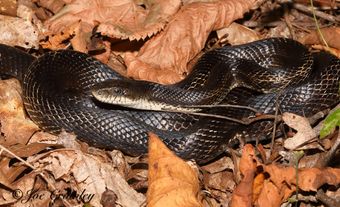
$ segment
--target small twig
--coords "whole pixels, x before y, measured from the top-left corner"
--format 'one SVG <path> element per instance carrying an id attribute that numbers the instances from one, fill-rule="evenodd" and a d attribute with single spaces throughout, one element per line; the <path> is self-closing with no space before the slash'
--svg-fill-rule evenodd
<path id="1" fill-rule="evenodd" d="M 1 151 L 4 151 L 20 161 L 33 170 L 36 170 L 36 168 L 28 162 L 24 160 L 20 157 L 15 154 L 11 151 L 9 150 L 5 147 L 0 144 L 0 147 Z"/>
<path id="2" fill-rule="evenodd" d="M 316 194 L 316 198 L 328 207 L 340 207 L 340 203 L 335 199 L 328 196 L 324 193 L 322 189 L 319 189 Z"/>
<path id="3" fill-rule="evenodd" d="M 250 21 L 246 21 L 242 23 L 245 26 L 250 28 L 261 27 L 276 27 L 280 25 L 281 25 L 282 21 L 277 21 L 262 23 L 264 22 L 259 22 L 252 20 L 248 20 Z"/>
<path id="4" fill-rule="evenodd" d="M 269 153 L 271 156 L 274 146 L 274 145 L 276 134 L 277 125 L 278 121 L 281 121 L 281 116 L 280 117 L 278 116 L 280 104 L 278 98 L 279 100 L 279 98 L 283 92 L 283 90 L 282 90 L 277 94 L 275 104 L 275 113 L 274 117 L 275 117 L 274 119 L 272 136 L 270 148 L 270 153 Z M 278 119 L 279 117 L 280 119 Z"/>
<path id="5" fill-rule="evenodd" d="M 184 106 L 182 107 L 189 108 L 236 108 L 249 110 L 255 113 L 261 113 L 258 110 L 252 107 L 240 105 L 226 104 L 222 104 L 218 105 L 198 105 L 188 106 Z M 182 111 L 177 111 L 180 112 Z"/>
<path id="6" fill-rule="evenodd" d="M 336 153 L 340 146 L 340 132 L 338 132 L 338 135 L 335 142 L 332 145 L 331 149 L 321 156 L 320 157 L 317 161 L 315 165 L 315 167 L 321 167 L 319 168 L 326 167 L 328 163 L 329 163 Z"/>
<path id="7" fill-rule="evenodd" d="M 277 117 L 276 115 L 272 115 L 268 114 L 269 115 L 263 114 L 253 118 L 243 118 L 242 120 L 229 117 L 221 115 L 204 113 L 197 112 L 181 111 L 168 109 L 166 110 L 160 110 L 164 112 L 179 113 L 193 115 L 207 117 L 215 118 L 227 120 L 241 124 L 246 125 L 248 125 L 254 122 L 261 120 L 276 119 Z M 279 118 L 280 119 L 281 119 L 280 115 Z"/>
<path id="8" fill-rule="evenodd" d="M 313 125 L 319 120 L 322 118 L 324 118 L 328 113 L 329 115 L 330 109 L 325 109 L 325 110 L 317 112 L 317 113 L 312 116 L 308 117 L 308 120 L 311 125 Z"/>
<path id="9" fill-rule="evenodd" d="M 326 40 L 325 39 L 320 29 L 320 27 L 318 21 L 316 17 L 316 11 L 313 5 L 313 0 L 310 0 L 310 2 L 312 10 L 313 17 L 317 28 L 318 33 L 322 41 L 327 48 L 329 48 L 329 47 Z"/>
<path id="10" fill-rule="evenodd" d="M 303 25 L 302 26 L 296 23 L 292 22 L 292 26 L 296 27 L 296 28 L 301 30 L 307 33 L 308 33 L 312 32 L 308 29 L 306 28 L 309 26 Z"/>
<path id="11" fill-rule="evenodd" d="M 282 116 L 280 115 L 274 114 L 276 115 L 267 114 L 263 114 L 261 115 L 260 115 L 254 118 L 247 118 L 243 119 L 243 120 L 246 125 L 248 125 L 254 122 L 262 120 L 275 120 L 275 122 L 280 122 L 282 120 Z"/>
<path id="12" fill-rule="evenodd" d="M 340 21 L 340 17 L 335 17 L 326 13 L 325 13 L 321 11 L 315 11 L 315 16 L 316 16 L 329 21 L 335 23 L 339 23 Z M 293 9 L 294 8 L 303 12 L 304 12 L 312 14 L 313 12 L 313 8 L 308 7 L 304 5 L 296 3 L 294 3 L 293 5 Z"/>
<path id="13" fill-rule="evenodd" d="M 296 37 L 291 21 L 290 22 L 288 15 L 289 17 L 288 13 L 289 14 L 288 10 L 287 5 L 283 5 L 284 7 L 284 21 L 287 26 L 289 30 L 289 32 L 291 35 L 292 39 L 296 39 Z"/>
<path id="14" fill-rule="evenodd" d="M 227 120 L 238 123 L 247 125 L 247 122 L 245 122 L 241 120 L 225 116 L 213 114 L 202 113 L 196 112 L 182 112 L 184 111 L 179 112 L 175 110 L 174 111 L 170 110 L 166 110 L 166 112 L 169 112 L 180 113 L 194 115 L 206 117 L 208 117 L 222 119 Z"/>

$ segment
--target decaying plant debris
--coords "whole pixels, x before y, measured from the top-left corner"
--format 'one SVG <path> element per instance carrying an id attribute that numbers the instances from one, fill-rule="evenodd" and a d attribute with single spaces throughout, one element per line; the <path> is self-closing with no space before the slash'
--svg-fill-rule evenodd
<path id="1" fill-rule="evenodd" d="M 0 80 L 0 147 L 0 205 L 27 206 L 84 206 L 187 206 L 278 206 L 296 202 L 300 205 L 333 206 L 340 204 L 340 173 L 338 160 L 328 158 L 337 153 L 340 137 L 336 128 L 324 140 L 317 139 L 323 122 L 313 128 L 309 119 L 291 114 L 283 114 L 282 119 L 293 128 L 288 139 L 279 139 L 271 144 L 254 146 L 246 145 L 213 162 L 203 166 L 181 160 L 166 148 L 157 137 L 151 134 L 149 163 L 147 157 L 129 157 L 118 151 L 109 152 L 94 148 L 77 140 L 73 134 L 64 132 L 57 137 L 42 131 L 26 116 L 21 99 L 21 89 L 17 80 Z M 149 1 L 113 0 L 14 0 L 0 2 L 0 43 L 26 48 L 28 52 L 40 52 L 34 49 L 42 48 L 55 50 L 68 48 L 92 54 L 100 60 L 119 70 L 122 74 L 133 78 L 163 83 L 173 83 L 185 78 L 197 58 L 205 51 L 223 44 L 240 44 L 268 37 L 287 37 L 295 39 L 318 50 L 326 50 L 340 57 L 339 0 L 313 0 L 315 8 L 311 9 L 309 0 L 290 1 L 274 0 L 270 1 L 256 0 L 166 1 L 160 0 Z M 328 112 L 324 112 L 313 118 L 322 120 Z"/>

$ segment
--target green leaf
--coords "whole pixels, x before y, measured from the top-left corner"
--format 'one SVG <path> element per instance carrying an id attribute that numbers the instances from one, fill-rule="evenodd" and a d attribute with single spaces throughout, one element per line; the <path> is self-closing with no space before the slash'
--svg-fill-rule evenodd
<path id="1" fill-rule="evenodd" d="M 340 109 L 338 109 L 332 113 L 328 115 L 324 122 L 323 127 L 320 132 L 320 138 L 323 138 L 332 133 L 333 133 L 336 127 L 340 126 Z"/>

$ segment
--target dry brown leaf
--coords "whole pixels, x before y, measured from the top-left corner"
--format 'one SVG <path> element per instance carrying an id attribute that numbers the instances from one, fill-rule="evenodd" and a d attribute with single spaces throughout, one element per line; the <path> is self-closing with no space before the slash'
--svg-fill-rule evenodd
<path id="1" fill-rule="evenodd" d="M 183 207 L 193 207 L 202 206 L 198 199 L 199 185 L 197 172 L 184 161 L 178 157 L 170 150 L 164 144 L 155 134 L 149 133 L 149 166 L 148 179 L 149 185 L 147 193 L 147 205 L 150 207 L 154 206 Z"/>
<path id="2" fill-rule="evenodd" d="M 11 159 L 7 158 L 2 158 L 0 164 L 0 182 L 3 186 L 4 185 L 13 190 L 14 188 L 12 184 L 12 182 L 14 182 L 23 171 L 27 169 L 27 166 L 19 165 L 10 165 L 10 163 Z"/>
<path id="3" fill-rule="evenodd" d="M 227 171 L 217 173 L 204 175 L 204 186 L 209 188 L 210 189 L 218 189 L 223 192 L 230 191 L 228 192 L 233 191 L 234 187 L 235 189 L 236 184 L 233 178 L 234 178 L 233 172 Z"/>
<path id="4" fill-rule="evenodd" d="M 265 172 L 269 174 L 269 178 L 264 184 L 263 189 L 256 203 L 260 206 L 280 206 L 281 203 L 286 201 L 296 190 L 296 169 L 293 167 L 281 167 L 273 164 L 271 165 L 263 166 Z M 327 168 L 323 169 L 313 168 L 306 168 L 304 169 L 299 169 L 298 175 L 299 189 L 305 191 L 317 191 L 318 188 L 325 184 L 334 185 L 338 185 L 340 182 L 340 169 Z"/>
<path id="5" fill-rule="evenodd" d="M 39 47 L 38 36 L 39 32 L 37 28 L 34 26 L 30 20 L 14 17 L 0 15 L 0 43 L 12 46 L 20 46 L 26 48 L 37 48 Z"/>
<path id="6" fill-rule="evenodd" d="M 298 132 L 291 138 L 286 139 L 284 143 L 284 147 L 291 150 L 299 147 L 303 144 L 306 143 L 317 136 L 315 132 L 312 128 L 310 124 L 308 119 L 304 117 L 296 115 L 296 114 L 285 112 L 282 117 L 283 121 L 289 126 L 294 129 Z"/>
<path id="7" fill-rule="evenodd" d="M 1 131 L 4 135 L 5 139 L 0 142 L 7 146 L 19 143 L 26 144 L 30 138 L 39 128 L 30 120 L 26 117 L 21 96 L 21 90 L 20 85 L 18 81 L 14 79 L 0 81 L 0 115 Z"/>
<path id="8" fill-rule="evenodd" d="M 240 163 L 240 170 L 244 176 L 243 180 L 241 182 L 236 188 L 233 193 L 232 206 L 237 206 L 241 207 L 254 205 L 268 207 L 278 207 L 290 197 L 296 190 L 297 180 L 300 191 L 317 191 L 322 185 L 326 184 L 335 186 L 340 184 L 340 169 L 334 168 L 327 168 L 323 169 L 315 168 L 302 168 L 297 171 L 295 167 L 284 167 L 274 164 L 266 165 L 260 164 L 258 160 L 255 158 L 254 149 L 251 145 L 245 145 Z M 255 172 L 258 167 L 264 171 L 258 176 L 257 180 L 254 181 Z M 263 175 L 264 173 L 268 175 L 264 180 Z M 254 199 L 252 203 L 252 194 Z"/>
<path id="9" fill-rule="evenodd" d="M 6 1 L 0 1 L 0 14 L 9 15 L 15 17 L 17 13 L 17 0 L 8 0 Z"/>
<path id="10" fill-rule="evenodd" d="M 74 37 L 70 40 L 75 51 L 76 50 L 82 52 L 87 52 L 88 48 L 87 48 L 90 41 L 90 37 L 92 34 L 92 28 L 88 25 L 81 22 L 77 22 L 64 29 L 63 32 L 51 36 L 45 41 L 41 41 L 41 46 L 52 50 L 64 49 L 69 45 L 65 45 L 65 40 Z"/>
<path id="11" fill-rule="evenodd" d="M 228 169 L 232 171 L 234 169 L 234 165 L 232 159 L 229 157 L 226 156 L 216 161 L 204 166 L 202 166 L 202 169 L 210 173 L 211 174 L 221 172 Z"/>
<path id="12" fill-rule="evenodd" d="M 46 189 L 39 189 L 36 195 L 45 195 L 39 198 L 42 198 L 40 199 L 33 199 L 29 196 L 33 194 L 32 190 L 34 190 L 38 189 L 38 186 L 35 187 L 36 180 L 38 172 L 32 172 L 30 173 L 29 173 L 17 180 L 13 183 L 13 187 L 14 191 L 8 191 L 0 188 L 0 192 L 2 196 L 2 199 L 0 200 L 0 204 L 5 203 L 14 204 L 13 206 L 19 207 L 36 206 L 48 206 L 45 202 L 50 200 L 50 192 L 45 190 Z"/>
<path id="13" fill-rule="evenodd" d="M 334 185 L 338 185 L 340 182 L 340 169 L 334 168 L 327 168 L 323 169 L 313 168 L 305 168 L 303 169 L 299 169 L 298 176 L 298 187 L 304 191 L 317 191 L 318 188 L 325 184 Z M 268 165 L 263 167 L 265 171 L 270 174 L 270 180 L 277 186 L 287 185 L 291 188 L 295 188 L 296 182 L 296 169 L 293 167 L 282 167 L 274 165 Z"/>
<path id="14" fill-rule="evenodd" d="M 252 202 L 253 186 L 254 178 L 257 164 L 256 163 L 255 151 L 253 147 L 249 144 L 248 144 L 246 145 L 245 145 L 242 151 L 242 155 L 239 166 L 240 171 L 243 176 L 242 180 L 237 186 L 234 190 L 233 193 L 231 204 L 232 207 L 242 207 L 251 206 Z"/>
<path id="15" fill-rule="evenodd" d="M 76 0 L 69 3 L 50 19 L 44 23 L 48 31 L 46 35 L 52 37 L 52 35 L 59 35 L 62 33 L 75 33 L 76 42 L 81 42 L 83 37 L 82 31 L 86 33 L 92 31 L 93 28 L 97 26 L 97 32 L 113 38 L 135 40 L 144 39 L 153 35 L 161 30 L 168 21 L 171 16 L 179 9 L 181 2 L 180 0 L 170 1 L 155 0 L 151 1 L 141 1 L 137 2 L 132 0 L 114 0 L 101 0 L 97 1 L 85 0 Z M 87 29 L 81 29 L 80 33 L 78 30 L 70 31 L 69 26 L 76 28 L 85 28 Z M 78 23 L 82 26 L 77 26 Z M 82 45 L 83 49 L 86 46 Z"/>
<path id="16" fill-rule="evenodd" d="M 281 190 L 283 189 L 278 189 L 273 183 L 267 180 L 265 180 L 261 189 L 261 193 L 258 196 L 254 203 L 257 204 L 254 206 L 269 207 L 277 207 L 281 204 L 283 199 L 281 195 L 283 194 L 283 196 L 285 191 Z"/>
<path id="17" fill-rule="evenodd" d="M 340 27 L 326 27 L 328 28 L 324 28 L 320 29 L 325 40 L 329 46 L 330 47 L 340 50 L 340 37 L 339 39 L 340 33 Z M 309 34 L 301 38 L 302 39 L 298 40 L 304 44 L 323 44 L 323 42 L 320 37 L 319 33 L 316 31 L 314 31 Z"/>
<path id="18" fill-rule="evenodd" d="M 45 8 L 54 13 L 56 13 L 62 9 L 65 4 L 66 0 L 34 0 L 38 5 Z"/>
<path id="19" fill-rule="evenodd" d="M 126 11 L 133 11 L 133 13 L 122 12 L 124 20 L 121 19 L 121 15 L 117 20 L 111 21 L 113 20 L 106 21 L 99 25 L 98 30 L 101 34 L 106 35 L 110 37 L 133 40 L 138 40 L 147 38 L 152 36 L 164 28 L 164 27 L 171 17 L 177 12 L 181 5 L 181 1 L 179 0 L 166 1 L 162 0 L 151 0 L 147 1 L 140 1 L 136 4 L 135 0 L 128 3 L 130 8 Z M 145 9 L 143 8 L 141 9 L 144 5 Z"/>
<path id="20" fill-rule="evenodd" d="M 257 200 L 260 194 L 263 189 L 263 184 L 265 180 L 265 175 L 262 173 L 261 173 L 257 175 L 254 180 L 253 185 L 253 194 L 252 198 L 253 202 Z"/>
<path id="21" fill-rule="evenodd" d="M 240 24 L 233 22 L 233 23 L 229 25 L 229 26 L 222 29 L 216 31 L 217 33 L 218 38 L 220 39 L 224 37 L 231 45 L 238 45 L 247 43 L 255 41 L 260 39 L 262 37 L 256 31 L 248 28 Z"/>
<path id="22" fill-rule="evenodd" d="M 197 2 L 185 5 L 176 14 L 166 27 L 163 32 L 146 42 L 137 55 L 128 52 L 125 57 L 125 61 L 128 67 L 128 76 L 138 79 L 147 80 L 167 84 L 176 82 L 184 78 L 186 73 L 188 73 L 187 63 L 195 57 L 200 52 L 204 45 L 210 32 L 227 26 L 236 19 L 240 18 L 246 12 L 255 4 L 257 0 L 243 0 L 239 1 L 229 0 L 222 0 L 214 2 Z"/>
<path id="23" fill-rule="evenodd" d="M 22 157 L 28 157 L 38 153 L 44 150 L 49 147 L 56 146 L 52 144 L 40 143 L 32 143 L 27 145 L 19 144 L 13 145 L 7 148 L 17 156 Z M 7 157 L 13 158 L 13 156 L 9 155 L 6 154 Z"/>
<path id="24" fill-rule="evenodd" d="M 328 52 L 338 57 L 339 59 L 340 57 L 340 49 L 337 49 L 328 47 L 321 45 L 312 45 L 312 48 L 319 50 L 323 50 Z"/>

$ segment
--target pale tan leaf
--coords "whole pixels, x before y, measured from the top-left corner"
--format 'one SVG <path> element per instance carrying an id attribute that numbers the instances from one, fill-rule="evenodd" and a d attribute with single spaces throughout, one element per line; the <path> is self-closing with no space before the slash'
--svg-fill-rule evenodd
<path id="1" fill-rule="evenodd" d="M 13 46 L 20 46 L 26 48 L 38 48 L 38 36 L 39 32 L 35 26 L 33 25 L 31 21 L 16 17 L 13 17 L 0 15 L 0 43 Z"/>
<path id="2" fill-rule="evenodd" d="M 295 149 L 299 147 L 304 143 L 308 142 L 309 141 L 317 136 L 315 132 L 312 128 L 310 124 L 308 119 L 304 117 L 296 115 L 296 114 L 285 112 L 282 117 L 283 121 L 289 126 L 298 131 L 297 132 L 292 138 L 290 138 L 286 139 L 284 143 L 284 147 L 288 149 Z"/>
<path id="3" fill-rule="evenodd" d="M 113 191 L 117 196 L 117 203 L 119 203 L 123 206 L 139 206 L 143 203 L 145 199 L 143 195 L 138 193 L 129 186 L 123 177 L 114 166 L 109 163 L 103 161 L 100 157 L 84 153 L 78 150 L 61 150 L 50 153 L 47 157 L 39 159 L 39 163 L 35 163 L 35 167 L 47 170 L 52 173 L 55 179 L 62 179 L 69 182 L 73 180 L 77 183 L 77 188 L 81 191 L 85 189 L 88 195 L 95 195 L 87 198 L 91 200 L 90 204 L 93 206 L 100 206 L 100 201 L 102 193 L 104 193 L 106 189 Z"/>

